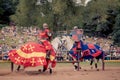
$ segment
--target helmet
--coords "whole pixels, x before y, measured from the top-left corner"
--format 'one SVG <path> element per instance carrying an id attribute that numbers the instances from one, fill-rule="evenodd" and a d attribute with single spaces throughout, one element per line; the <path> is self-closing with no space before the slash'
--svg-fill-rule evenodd
<path id="1" fill-rule="evenodd" d="M 44 23 L 43 26 L 43 28 L 48 28 L 48 24 L 46 23 Z"/>
<path id="2" fill-rule="evenodd" d="M 78 27 L 76 26 L 74 26 L 74 29 L 78 29 Z"/>

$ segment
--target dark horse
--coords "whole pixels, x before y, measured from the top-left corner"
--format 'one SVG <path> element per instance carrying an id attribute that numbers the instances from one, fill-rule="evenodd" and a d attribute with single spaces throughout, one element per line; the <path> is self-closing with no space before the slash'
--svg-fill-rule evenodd
<path id="1" fill-rule="evenodd" d="M 102 70 L 104 70 L 104 58 L 105 54 L 104 53 L 101 49 L 101 47 L 95 44 L 88 43 L 84 43 L 81 39 L 78 43 L 74 43 L 69 36 L 64 36 L 63 38 L 66 42 L 66 47 L 69 51 L 70 56 L 72 57 L 74 61 L 85 59 L 87 59 L 91 60 L 90 64 L 92 69 L 93 67 L 92 66 L 93 62 L 95 62 L 95 66 L 96 70 L 99 70 L 97 66 L 97 62 L 98 62 L 100 58 L 102 61 Z M 74 65 L 76 70 L 78 67 L 75 62 Z M 76 47 L 79 46 L 79 48 Z"/>
<path id="2" fill-rule="evenodd" d="M 56 61 L 54 60 L 56 55 L 56 52 L 58 48 L 61 43 L 60 39 L 57 37 L 51 41 L 52 48 L 51 51 L 47 51 L 46 53 L 47 54 L 49 54 L 49 59 L 46 54 L 46 57 L 46 60 L 44 60 L 48 63 L 45 65 L 43 65 L 43 69 L 42 72 L 45 72 L 48 68 L 51 75 L 52 71 L 52 68 L 54 68 L 56 64 Z M 11 71 L 13 71 L 14 67 L 14 63 L 12 61 L 11 63 Z M 21 67 L 19 64 L 16 70 L 19 71 Z M 17 54 L 11 53 L 15 56 Z M 38 70 L 41 71 L 41 69 Z M 37 42 L 36 44 L 38 44 Z M 39 48 L 38 47 L 38 49 L 39 49 Z M 11 56 L 12 56 L 12 55 L 11 54 Z M 10 57 L 10 56 L 9 55 L 9 57 Z M 24 68 L 25 68 L 25 67 L 24 66 Z M 23 70 L 24 70 L 24 69 L 23 68 Z"/>

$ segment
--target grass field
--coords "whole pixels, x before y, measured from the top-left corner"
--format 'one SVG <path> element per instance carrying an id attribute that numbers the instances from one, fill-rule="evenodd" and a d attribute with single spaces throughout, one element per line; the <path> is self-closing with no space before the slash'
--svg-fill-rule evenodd
<path id="1" fill-rule="evenodd" d="M 109 62 L 105 62 L 105 66 L 114 67 L 120 67 L 120 62 L 116 61 L 117 62 L 113 61 L 114 62 L 111 61 Z M 11 66 L 10 62 L 4 62 L 6 63 L 2 62 L 0 64 L 0 69 L 1 69 L 5 68 L 3 69 L 7 68 L 6 69 L 11 67 Z M 63 67 L 68 66 L 72 66 L 72 63 L 57 63 L 57 67 Z M 89 64 L 91 63 L 89 62 L 82 62 L 79 64 L 83 67 L 88 66 L 91 66 Z M 101 63 L 98 63 L 98 66 L 101 66 Z"/>

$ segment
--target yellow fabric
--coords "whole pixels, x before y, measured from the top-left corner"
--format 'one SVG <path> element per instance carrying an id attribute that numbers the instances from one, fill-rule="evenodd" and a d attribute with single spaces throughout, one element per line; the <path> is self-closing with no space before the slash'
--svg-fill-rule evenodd
<path id="1" fill-rule="evenodd" d="M 55 58 L 55 56 L 50 55 L 50 59 L 52 62 Z"/>
<path id="2" fill-rule="evenodd" d="M 34 52 L 30 54 L 27 54 L 22 51 L 19 49 L 16 51 L 18 54 L 19 55 L 22 57 L 26 58 L 37 57 L 46 57 L 46 53 L 40 52 Z"/>

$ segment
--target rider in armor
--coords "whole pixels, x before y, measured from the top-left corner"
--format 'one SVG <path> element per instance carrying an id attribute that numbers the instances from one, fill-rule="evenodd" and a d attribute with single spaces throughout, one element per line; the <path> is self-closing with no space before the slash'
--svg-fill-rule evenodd
<path id="1" fill-rule="evenodd" d="M 46 54 L 47 52 L 46 58 L 49 59 L 50 57 L 50 51 L 52 47 L 50 43 L 51 37 L 52 37 L 51 34 L 50 29 L 49 31 L 48 25 L 49 24 L 45 23 L 43 25 L 43 30 L 40 31 L 39 36 L 39 43 L 44 45 L 46 49 Z"/>
<path id="2" fill-rule="evenodd" d="M 46 50 L 46 60 L 48 64 L 50 60 L 50 58 L 52 48 L 52 46 L 50 42 L 52 36 L 50 31 L 48 27 L 48 25 L 49 24 L 45 23 L 43 25 L 43 31 L 42 29 L 39 33 L 39 43 L 43 45 L 44 45 L 44 46 Z M 44 65 L 46 66 L 43 66 L 43 72 L 45 72 L 47 68 L 48 65 Z M 50 70 L 51 70 L 51 69 L 50 68 Z"/>
<path id="3" fill-rule="evenodd" d="M 73 29 L 70 34 L 70 35 L 74 41 L 74 46 L 77 46 L 75 48 L 77 56 L 77 60 L 78 60 L 81 54 L 80 51 L 81 51 L 80 42 L 81 38 L 82 39 L 83 34 L 83 30 L 82 29 L 78 29 L 77 25 L 76 27 L 75 25 Z M 77 63 L 73 63 L 76 71 L 77 68 L 78 69 Z"/>

